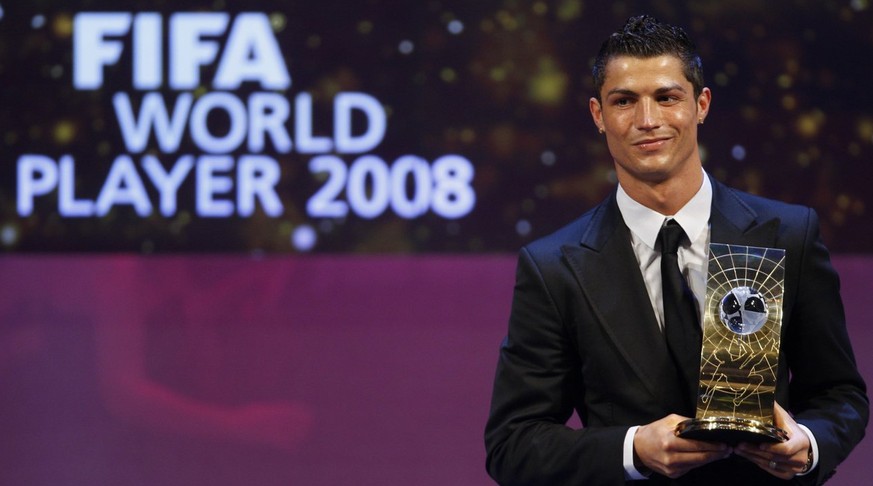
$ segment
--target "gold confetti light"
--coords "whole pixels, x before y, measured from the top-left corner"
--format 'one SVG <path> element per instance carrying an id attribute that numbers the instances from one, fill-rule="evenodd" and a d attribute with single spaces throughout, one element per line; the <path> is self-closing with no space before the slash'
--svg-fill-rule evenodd
<path id="1" fill-rule="evenodd" d="M 277 12 L 273 13 L 269 16 L 269 21 L 272 28 L 274 32 L 278 33 L 284 31 L 287 24 L 287 19 L 285 15 Z"/>
<path id="2" fill-rule="evenodd" d="M 819 133 L 826 120 L 826 115 L 820 110 L 814 110 L 814 111 L 801 115 L 797 120 L 795 124 L 796 131 L 802 136 L 808 138 L 815 138 Z"/>
<path id="3" fill-rule="evenodd" d="M 53 138 L 55 142 L 61 145 L 67 145 L 76 137 L 76 127 L 74 123 L 68 120 L 62 120 L 55 125 L 53 131 Z"/>
<path id="4" fill-rule="evenodd" d="M 529 93 L 530 97 L 534 102 L 547 105 L 556 105 L 563 102 L 568 84 L 568 77 L 557 65 L 553 59 L 547 57 L 539 60 L 537 73 L 530 79 L 529 86 Z"/>
<path id="5" fill-rule="evenodd" d="M 311 49 L 314 49 L 320 47 L 322 43 L 322 40 L 320 36 L 314 34 L 307 37 L 306 42 L 306 46 Z"/>
<path id="6" fill-rule="evenodd" d="M 796 161 L 798 166 L 805 168 L 810 166 L 811 160 L 809 154 L 805 153 L 806 152 L 802 152 L 797 154 Z"/>
<path id="7" fill-rule="evenodd" d="M 369 34 L 373 31 L 374 25 L 371 21 L 363 20 L 358 23 L 357 27 L 358 33 L 365 35 Z"/>
<path id="8" fill-rule="evenodd" d="M 473 143 L 476 139 L 476 131 L 471 128 L 463 128 L 460 134 L 460 140 L 465 143 L 470 144 L 468 143 Z"/>
<path id="9" fill-rule="evenodd" d="M 13 131 L 9 131 L 4 134 L 3 139 L 4 143 L 8 146 L 10 146 L 14 144 L 18 141 L 18 133 L 17 133 Z"/>
<path id="10" fill-rule="evenodd" d="M 493 81 L 500 82 L 505 80 L 508 74 L 508 70 L 506 68 L 498 66 L 491 69 L 490 72 L 490 77 Z"/>
<path id="11" fill-rule="evenodd" d="M 520 26 L 518 18 L 505 10 L 502 10 L 497 13 L 497 19 L 498 23 L 502 26 L 504 30 L 511 31 L 517 30 Z"/>
<path id="12" fill-rule="evenodd" d="M 564 22 L 573 21 L 581 16 L 584 8 L 583 0 L 562 0 L 559 4 L 557 10 L 557 15 L 558 19 Z"/>
<path id="13" fill-rule="evenodd" d="M 448 67 L 444 67 L 440 72 L 440 77 L 444 82 L 449 83 L 454 83 L 457 79 L 457 74 L 454 69 Z"/>
<path id="14" fill-rule="evenodd" d="M 860 139 L 865 142 L 869 143 L 873 143 L 873 119 L 869 118 L 863 118 L 858 121 L 857 128 L 857 133 Z"/>
<path id="15" fill-rule="evenodd" d="M 65 13 L 61 13 L 54 17 L 51 27 L 55 36 L 59 38 L 68 38 L 72 35 L 73 25 L 72 19 L 70 15 Z"/>

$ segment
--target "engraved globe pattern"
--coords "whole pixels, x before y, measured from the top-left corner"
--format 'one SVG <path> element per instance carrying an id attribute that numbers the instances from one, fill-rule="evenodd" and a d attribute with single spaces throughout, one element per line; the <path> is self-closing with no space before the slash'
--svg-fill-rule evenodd
<path id="1" fill-rule="evenodd" d="M 767 304 L 762 294 L 756 289 L 744 286 L 731 289 L 722 299 L 719 306 L 721 322 L 731 331 L 740 335 L 749 335 L 761 329 L 767 321 L 768 315 Z"/>

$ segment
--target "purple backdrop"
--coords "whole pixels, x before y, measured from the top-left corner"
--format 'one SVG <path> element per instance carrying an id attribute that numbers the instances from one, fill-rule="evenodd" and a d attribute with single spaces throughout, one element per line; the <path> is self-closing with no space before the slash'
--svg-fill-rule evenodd
<path id="1" fill-rule="evenodd" d="M 0 404 L 0 483 L 37 485 L 152 484 L 173 485 L 275 484 L 330 485 L 487 485 L 482 438 L 498 345 L 503 336 L 511 297 L 515 256 L 357 256 L 248 258 L 241 256 L 22 256 L 0 259 L 0 379 L 4 389 Z M 865 318 L 873 313 L 873 257 L 840 256 L 834 260 L 842 276 L 850 328 L 862 373 L 873 382 L 873 333 Z M 841 468 L 831 484 L 857 485 L 873 476 L 873 439 L 867 439 Z"/>

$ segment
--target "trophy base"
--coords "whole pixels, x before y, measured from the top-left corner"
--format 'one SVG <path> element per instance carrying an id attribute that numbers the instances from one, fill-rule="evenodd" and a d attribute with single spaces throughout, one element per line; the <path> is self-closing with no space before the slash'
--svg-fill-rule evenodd
<path id="1" fill-rule="evenodd" d="M 780 428 L 755 420 L 725 417 L 702 419 L 691 419 L 681 422 L 676 429 L 676 435 L 683 438 L 715 442 L 721 442 L 733 445 L 742 442 L 760 443 L 765 442 L 777 443 L 788 440 L 788 434 Z"/>

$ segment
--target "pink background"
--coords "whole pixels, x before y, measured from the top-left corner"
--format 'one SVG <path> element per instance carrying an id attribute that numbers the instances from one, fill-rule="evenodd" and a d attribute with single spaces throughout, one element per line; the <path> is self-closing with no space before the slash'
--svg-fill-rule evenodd
<path id="1" fill-rule="evenodd" d="M 485 473 L 482 435 L 498 347 L 504 333 L 514 278 L 515 255 L 468 256 L 347 256 L 251 258 L 237 255 L 140 257 L 128 256 L 8 256 L 0 259 L 0 431 L 0 484 L 261 485 L 492 485 Z M 873 332 L 866 319 L 873 314 L 873 257 L 839 256 L 834 261 L 843 278 L 843 293 L 856 354 L 865 379 L 873 382 Z M 867 438 L 828 484 L 855 485 L 873 478 L 873 439 Z"/>

